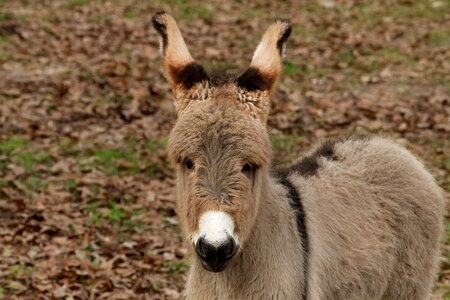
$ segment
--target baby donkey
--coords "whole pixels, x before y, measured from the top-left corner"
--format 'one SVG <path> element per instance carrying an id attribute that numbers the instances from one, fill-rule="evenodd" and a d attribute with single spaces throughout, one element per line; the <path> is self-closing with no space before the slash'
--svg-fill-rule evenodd
<path id="1" fill-rule="evenodd" d="M 324 143 L 305 155 L 296 163 L 282 170 L 271 171 L 271 148 L 267 128 L 270 100 L 277 78 L 282 72 L 282 59 L 284 46 L 291 32 L 290 23 L 278 20 L 268 28 L 257 47 L 248 69 L 237 78 L 212 77 L 191 56 L 174 19 L 163 11 L 152 17 L 153 25 L 159 35 L 165 71 L 172 84 L 178 118 L 169 138 L 169 153 L 176 167 L 177 181 L 177 211 L 186 237 L 195 252 L 186 288 L 186 299 L 374 299 L 417 300 L 429 298 L 438 260 L 444 202 L 443 193 L 421 163 L 407 150 L 383 138 L 349 139 Z"/>

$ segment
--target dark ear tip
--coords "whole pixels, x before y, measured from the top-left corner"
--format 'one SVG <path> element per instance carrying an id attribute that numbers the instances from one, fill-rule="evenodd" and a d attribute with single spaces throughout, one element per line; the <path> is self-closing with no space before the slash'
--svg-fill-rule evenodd
<path id="1" fill-rule="evenodd" d="M 291 23 L 287 20 L 285 19 L 280 20 L 278 21 L 283 25 L 283 29 L 284 29 L 282 34 L 281 35 L 279 40 L 282 40 L 283 43 L 288 39 L 292 31 L 292 27 Z"/>
<path id="2" fill-rule="evenodd" d="M 288 39 L 292 31 L 292 27 L 289 21 L 284 19 L 282 20 L 277 21 L 277 23 L 280 23 L 282 27 L 282 31 L 279 38 L 278 39 L 277 44 L 277 48 L 281 56 L 283 52 L 284 45 Z"/>
<path id="3" fill-rule="evenodd" d="M 154 28 L 159 34 L 163 34 L 166 28 L 165 22 L 163 21 L 162 16 L 166 15 L 165 11 L 160 11 L 156 13 L 155 13 L 152 18 L 152 24 Z"/>

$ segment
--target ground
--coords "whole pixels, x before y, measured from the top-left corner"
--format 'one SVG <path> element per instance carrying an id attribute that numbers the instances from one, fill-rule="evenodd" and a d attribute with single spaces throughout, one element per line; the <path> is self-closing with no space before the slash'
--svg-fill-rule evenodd
<path id="1" fill-rule="evenodd" d="M 269 126 L 277 164 L 291 161 L 317 141 L 354 134 L 385 135 L 401 143 L 422 159 L 449 197 L 450 181 L 450 0 L 394 1 L 336 1 L 217 1 L 204 5 L 203 1 L 159 0 L 151 1 L 129 0 L 0 0 L 0 245 L 0 299 L 177 299 L 182 291 L 189 265 L 188 246 L 183 243 L 174 205 L 174 179 L 165 148 L 169 131 L 176 120 L 169 85 L 162 72 L 157 35 L 151 28 L 151 15 L 163 9 L 175 16 L 194 57 L 208 69 L 222 66 L 241 73 L 247 67 L 255 47 L 265 28 L 276 18 L 288 18 L 293 24 L 292 37 L 287 45 L 285 71 L 273 100 Z M 450 299 L 450 215 L 447 209 L 440 271 L 436 280 L 433 299 Z"/>

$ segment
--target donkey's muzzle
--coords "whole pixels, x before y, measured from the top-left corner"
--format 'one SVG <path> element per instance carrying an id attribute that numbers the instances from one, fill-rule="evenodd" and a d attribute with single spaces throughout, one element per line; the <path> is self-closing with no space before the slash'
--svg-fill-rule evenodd
<path id="1" fill-rule="evenodd" d="M 235 255 L 237 250 L 237 246 L 235 240 L 230 236 L 225 240 L 219 244 L 212 244 L 207 241 L 204 236 L 199 238 L 195 246 L 195 249 L 197 254 L 201 260 L 203 267 L 207 270 L 213 272 L 220 272 L 224 270 L 229 260 Z"/>

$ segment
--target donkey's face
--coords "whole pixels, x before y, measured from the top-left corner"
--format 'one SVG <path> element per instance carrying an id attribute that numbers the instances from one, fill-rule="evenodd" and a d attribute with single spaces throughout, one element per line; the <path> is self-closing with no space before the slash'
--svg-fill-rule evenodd
<path id="1" fill-rule="evenodd" d="M 188 51 L 178 28 L 172 17 L 164 13 L 158 13 L 153 18 L 153 25 L 160 35 L 165 70 L 173 86 L 178 118 L 169 140 L 169 152 L 172 159 L 176 164 L 177 174 L 177 209 L 184 229 L 205 269 L 216 272 L 222 271 L 238 250 L 245 251 L 245 243 L 251 232 L 258 211 L 260 194 L 263 187 L 261 183 L 270 163 L 271 149 L 266 129 L 270 97 L 275 82 L 281 71 L 281 56 L 284 44 L 290 34 L 290 25 L 286 22 L 277 22 L 268 29 L 258 47 L 247 71 L 234 80 L 218 80 L 208 75 L 201 65 L 195 63 Z"/>

